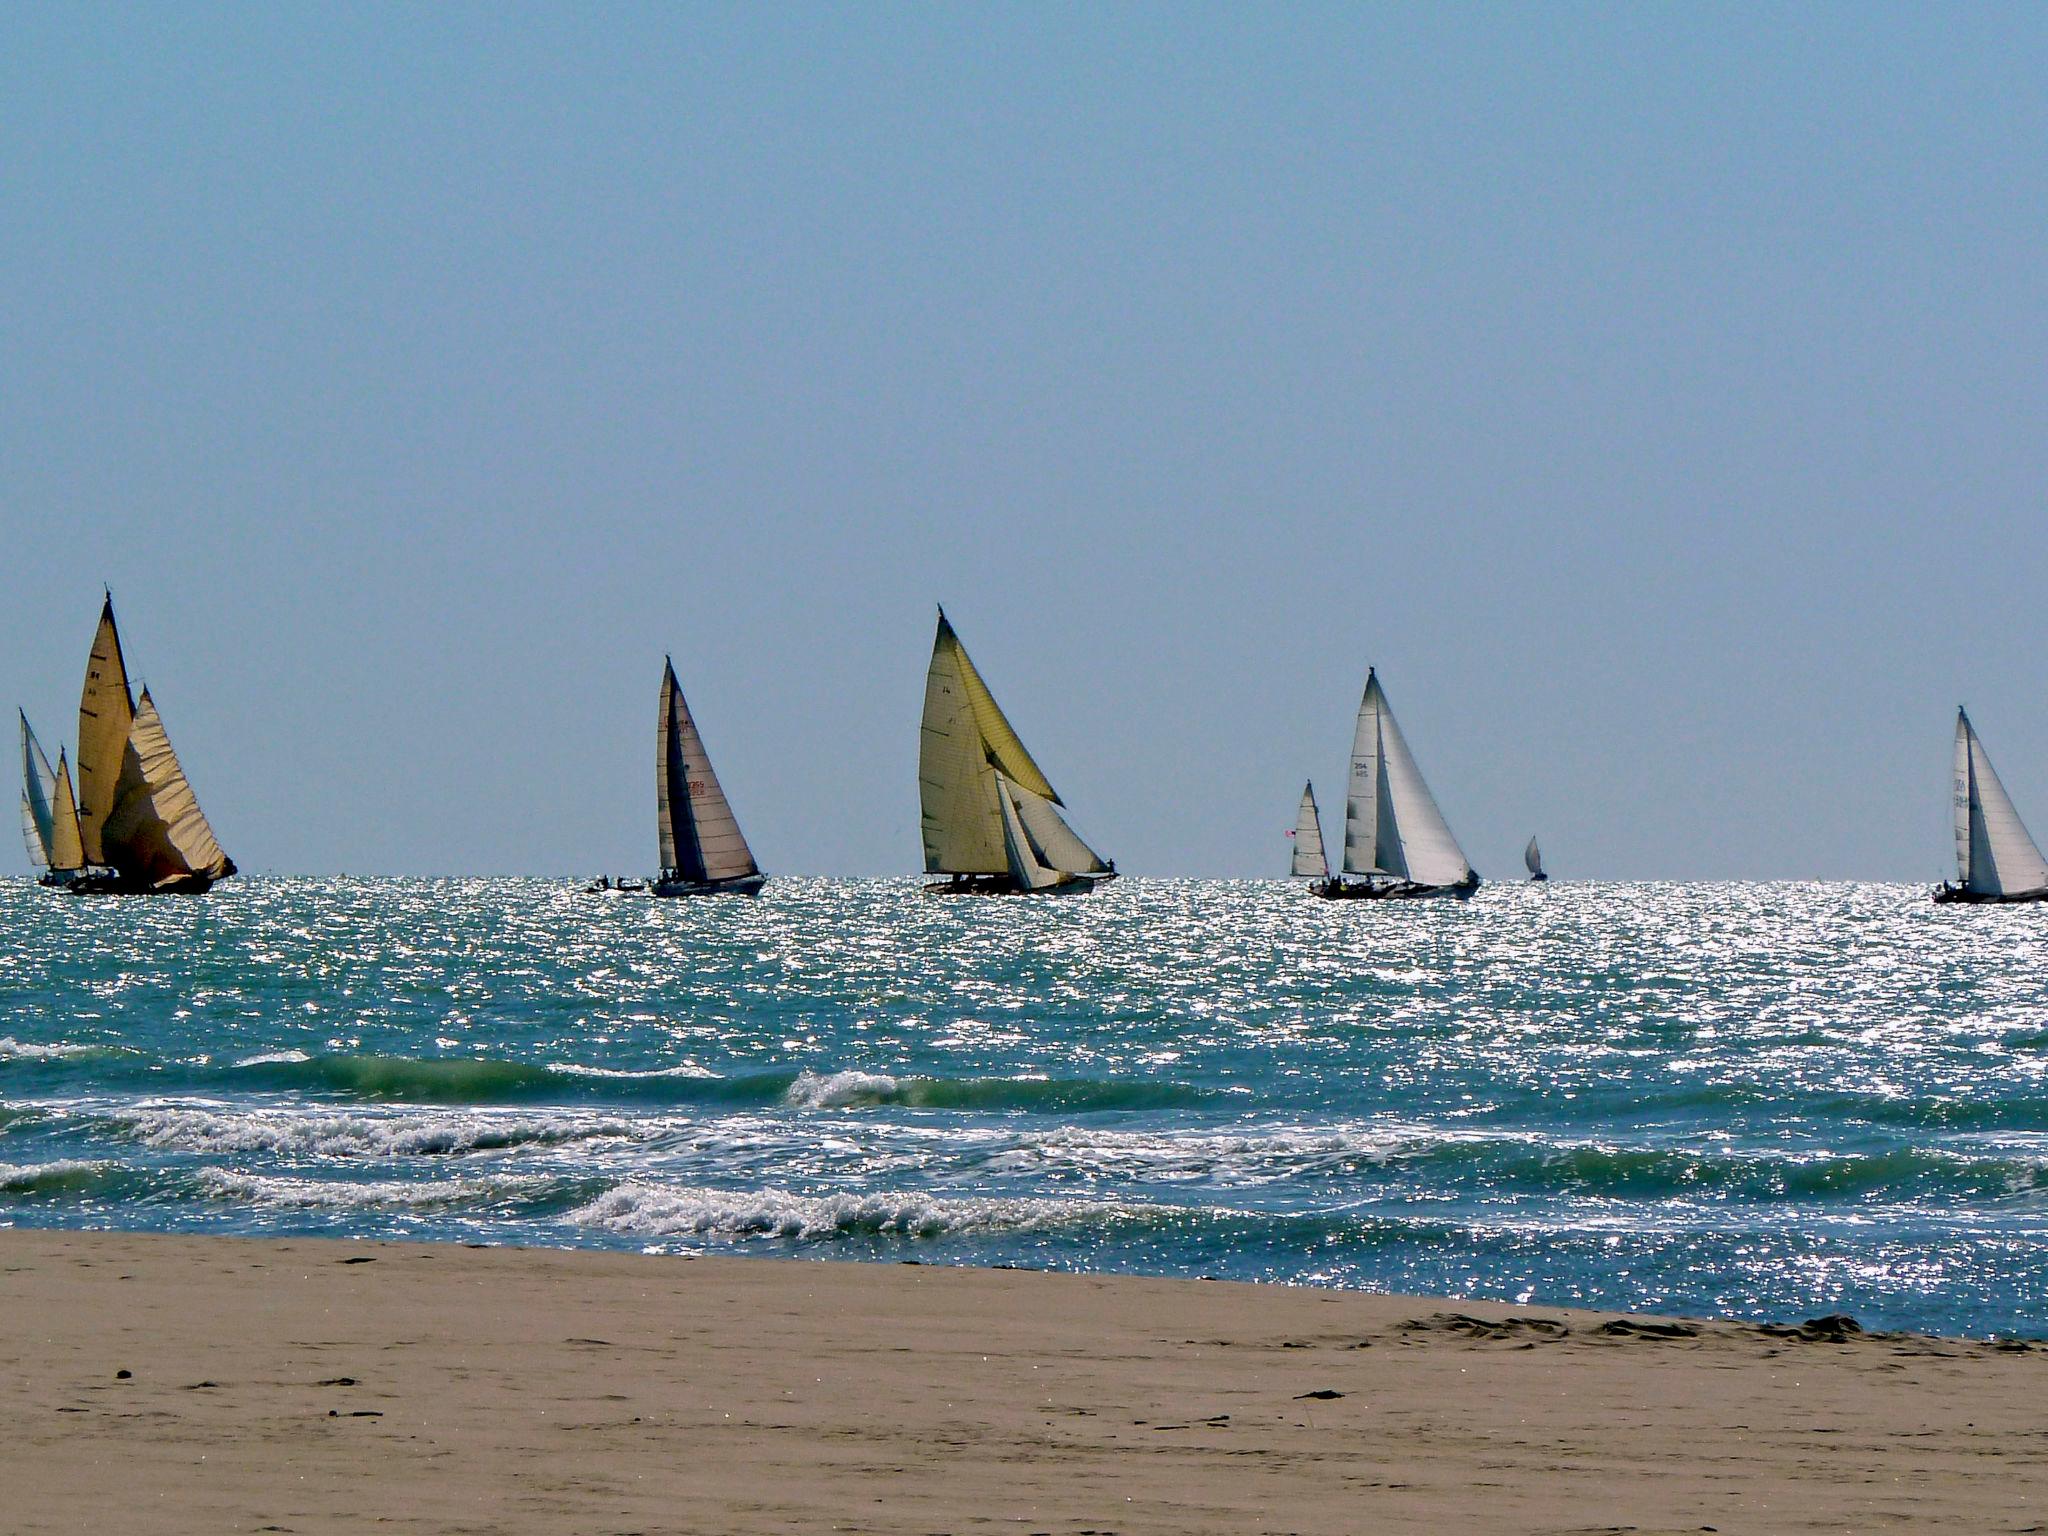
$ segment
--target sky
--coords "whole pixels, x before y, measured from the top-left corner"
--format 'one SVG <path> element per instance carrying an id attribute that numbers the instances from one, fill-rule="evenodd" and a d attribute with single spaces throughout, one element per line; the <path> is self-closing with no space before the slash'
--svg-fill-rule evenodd
<path id="1" fill-rule="evenodd" d="M 252 872 L 438 874 L 648 872 L 654 857 L 653 732 L 663 654 L 674 661 L 741 823 L 770 872 L 880 876 L 918 870 L 916 730 L 938 602 L 1087 838 L 1139 875 L 1280 875 L 1302 780 L 1314 777 L 1333 842 L 1358 692 L 1374 664 L 1437 797 L 1479 871 L 1510 878 L 1531 831 L 1560 878 L 1937 878 L 1954 867 L 1947 794 L 1954 707 L 1966 703 L 2019 806 L 2048 835 L 2048 284 L 2048 8 L 1858 5 L 7 6 L 0 18 L 0 677 L 52 751 L 68 739 L 103 582 L 220 841 Z"/>

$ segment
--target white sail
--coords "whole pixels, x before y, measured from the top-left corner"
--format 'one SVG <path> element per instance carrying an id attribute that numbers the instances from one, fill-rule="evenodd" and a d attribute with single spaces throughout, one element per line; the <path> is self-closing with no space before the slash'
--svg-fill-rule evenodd
<path id="1" fill-rule="evenodd" d="M 31 863 L 39 869 L 49 867 L 52 861 L 55 833 L 56 777 L 22 710 L 18 711 L 22 762 L 22 813 L 24 840 Z"/>
<path id="2" fill-rule="evenodd" d="M 1052 802 L 1004 778 L 1017 817 L 1049 866 L 1057 870 L 1075 874 L 1105 873 L 1108 867 L 1105 861 L 1074 832 Z"/>
<path id="3" fill-rule="evenodd" d="M 1291 874 L 1296 877 L 1313 877 L 1328 876 L 1329 870 L 1320 824 L 1319 813 L 1311 783 L 1305 785 L 1298 809 L 1297 827 L 1294 832 Z"/>
<path id="4" fill-rule="evenodd" d="M 1533 834 L 1525 849 L 1524 856 L 1525 867 L 1531 876 L 1539 876 L 1543 873 L 1540 852 L 1537 839 Z"/>
<path id="5" fill-rule="evenodd" d="M 1343 870 L 1348 874 L 1386 876 L 1431 886 L 1454 886 L 1471 877 L 1471 867 L 1441 814 L 1393 716 L 1375 672 L 1370 670 L 1355 729 L 1347 807 Z"/>
<path id="6" fill-rule="evenodd" d="M 693 881 L 720 881 L 758 874 L 758 868 L 715 773 L 670 661 L 665 663 L 658 723 L 657 791 L 660 852 L 663 870 Z"/>
<path id="7" fill-rule="evenodd" d="M 2008 895 L 2048 889 L 2048 865 L 2019 816 L 1966 714 L 1959 709 L 1956 729 L 1954 772 L 1954 809 L 1960 884 L 1973 894 Z"/>
<path id="8" fill-rule="evenodd" d="M 1043 890 L 1058 884 L 1069 878 L 1052 863 L 1050 854 L 1033 836 L 1022 815 L 1022 801 L 1027 794 L 998 771 L 995 776 L 1004 841 L 1006 870 L 1026 890 Z M 1048 803 L 1033 795 L 1042 806 Z"/>

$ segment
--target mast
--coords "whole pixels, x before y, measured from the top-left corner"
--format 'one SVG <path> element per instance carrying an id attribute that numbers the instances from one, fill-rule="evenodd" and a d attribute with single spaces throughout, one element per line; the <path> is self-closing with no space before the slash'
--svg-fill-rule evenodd
<path id="1" fill-rule="evenodd" d="M 1293 835 L 1293 848 L 1290 873 L 1295 877 L 1328 876 L 1329 868 L 1320 826 L 1319 812 L 1310 781 L 1305 786 L 1298 808 L 1297 826 Z"/>
<path id="2" fill-rule="evenodd" d="M 663 872 L 689 881 L 716 882 L 759 873 L 758 868 L 710 762 L 706 748 L 676 678 L 671 658 L 665 658 L 658 726 L 657 789 L 658 832 Z"/>

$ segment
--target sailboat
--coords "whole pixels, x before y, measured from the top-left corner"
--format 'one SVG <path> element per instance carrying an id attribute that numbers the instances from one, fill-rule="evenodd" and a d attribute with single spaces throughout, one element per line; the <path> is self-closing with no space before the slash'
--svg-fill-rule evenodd
<path id="1" fill-rule="evenodd" d="M 31 853 L 46 870 L 41 882 L 72 894 L 200 893 L 237 872 L 233 861 L 222 851 L 183 771 L 149 689 L 132 695 L 109 593 L 104 602 L 80 697 L 76 794 L 72 789 L 69 764 L 63 752 L 53 773 L 23 714 L 24 829 L 33 836 Z"/>
<path id="2" fill-rule="evenodd" d="M 1290 875 L 1297 878 L 1317 877 L 1327 879 L 1330 873 L 1320 825 L 1319 810 L 1315 800 L 1312 782 L 1306 783 L 1298 809 L 1297 826 L 1289 835 L 1293 842 Z"/>
<path id="3" fill-rule="evenodd" d="M 665 658 L 658 718 L 657 761 L 657 818 L 661 872 L 648 888 L 655 896 L 670 897 L 725 894 L 756 895 L 766 883 L 721 787 L 680 687 L 670 658 Z"/>
<path id="4" fill-rule="evenodd" d="M 1956 884 L 1945 883 L 1933 893 L 1936 903 L 2015 903 L 2048 900 L 2048 864 L 2026 829 L 1965 712 L 1959 707 L 1956 726 L 1953 777 L 1953 807 L 1959 877 Z"/>
<path id="5" fill-rule="evenodd" d="M 1537 839 L 1533 834 L 1524 850 L 1524 860 L 1531 882 L 1547 882 L 1548 877 L 1543 868 Z"/>
<path id="6" fill-rule="evenodd" d="M 1002 713 L 941 608 L 928 675 L 921 731 L 919 771 L 922 835 L 927 873 L 949 876 L 924 888 L 934 894 L 1061 894 L 1086 892 L 1115 877 L 1115 870 L 1074 833 L 1060 813 L 1063 803 Z"/>
<path id="7" fill-rule="evenodd" d="M 76 802 L 67 757 L 61 748 L 57 768 L 53 770 L 23 711 L 18 711 L 22 753 L 23 780 L 22 811 L 24 837 L 31 863 L 39 870 L 39 884 L 61 888 L 67 886 L 84 865 Z"/>
<path id="8" fill-rule="evenodd" d="M 1370 669 L 1356 722 L 1347 799 L 1342 874 L 1316 882 L 1313 893 L 1329 899 L 1468 898 L 1481 883 L 1446 823 L 1393 716 L 1375 671 Z"/>

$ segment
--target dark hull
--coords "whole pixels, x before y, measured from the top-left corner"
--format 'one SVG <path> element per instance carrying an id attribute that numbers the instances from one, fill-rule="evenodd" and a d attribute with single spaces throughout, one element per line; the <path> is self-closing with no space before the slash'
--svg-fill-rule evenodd
<path id="1" fill-rule="evenodd" d="M 766 877 L 759 873 L 720 881 L 707 881 L 657 880 L 649 888 L 649 893 L 656 897 L 667 898 L 732 895 L 745 896 L 757 896 L 766 883 Z"/>
<path id="2" fill-rule="evenodd" d="M 1310 890 L 1317 897 L 1330 900 L 1416 900 L 1442 898 L 1466 900 L 1479 888 L 1480 881 L 1476 873 L 1466 880 L 1453 885 L 1429 885 L 1406 881 L 1377 883 L 1348 881 L 1341 877 L 1333 877 L 1313 883 Z"/>
<path id="3" fill-rule="evenodd" d="M 1035 888 L 1027 887 L 1010 875 L 976 875 L 958 876 L 924 885 L 923 892 L 931 895 L 972 895 L 1057 896 L 1086 894 L 1118 876 L 1114 872 L 1087 876 L 1071 876 L 1049 887 Z"/>
<path id="4" fill-rule="evenodd" d="M 121 895 L 193 895 L 205 893 L 216 883 L 211 877 L 197 873 L 163 884 L 153 884 L 112 870 L 93 870 L 68 874 L 47 873 L 39 878 L 39 884 L 72 896 Z"/>
<path id="5" fill-rule="evenodd" d="M 1933 894 L 1932 900 L 1937 904 L 1982 904 L 1997 905 L 2048 902 L 2048 887 L 2026 892 L 1995 895 L 1971 892 L 1964 888 L 1943 883 Z"/>
<path id="6" fill-rule="evenodd" d="M 1529 878 L 1529 883 L 1547 883 L 1549 879 L 1546 873 L 1539 872 L 1532 874 Z"/>

